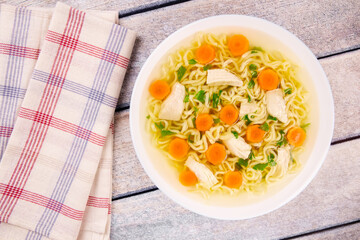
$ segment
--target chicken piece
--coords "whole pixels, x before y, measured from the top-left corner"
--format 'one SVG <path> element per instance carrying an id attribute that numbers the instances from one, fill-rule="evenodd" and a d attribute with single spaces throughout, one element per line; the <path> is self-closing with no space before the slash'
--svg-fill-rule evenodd
<path id="1" fill-rule="evenodd" d="M 241 137 L 235 138 L 235 136 L 231 136 L 231 137 L 225 140 L 223 140 L 223 142 L 231 153 L 236 156 L 240 158 L 247 159 L 252 149 L 250 145 L 246 143 L 244 139 Z"/>
<path id="2" fill-rule="evenodd" d="M 290 159 L 290 147 L 288 146 L 285 147 L 280 147 L 278 150 L 278 157 L 276 163 L 277 161 L 277 166 L 284 175 L 287 172 Z"/>
<path id="3" fill-rule="evenodd" d="M 222 69 L 215 69 L 211 70 L 211 69 L 207 71 L 207 84 L 213 86 L 225 85 L 236 86 L 241 86 L 243 83 L 241 79 L 240 79 L 235 75 L 231 73 L 226 70 Z"/>
<path id="4" fill-rule="evenodd" d="M 172 88 L 171 92 L 168 96 L 163 102 L 160 110 L 159 117 L 160 119 L 177 121 L 181 119 L 181 116 L 183 112 L 184 108 L 185 87 L 181 84 L 179 83 L 175 83 Z"/>
<path id="5" fill-rule="evenodd" d="M 245 103 L 241 103 L 241 105 L 239 115 L 240 119 L 247 114 L 248 114 L 252 113 L 256 111 L 257 107 L 256 103 L 252 103 L 244 102 Z"/>
<path id="6" fill-rule="evenodd" d="M 185 163 L 185 167 L 186 166 L 192 171 L 193 171 L 199 180 L 201 182 L 208 188 L 209 188 L 216 184 L 218 181 L 212 172 L 203 164 L 198 162 L 191 156 L 189 156 Z"/>
<path id="7" fill-rule="evenodd" d="M 285 123 L 289 120 L 288 119 L 286 111 L 286 106 L 285 101 L 283 97 L 283 91 L 280 89 L 274 89 L 276 90 L 267 91 L 266 94 L 266 100 L 267 110 L 270 115 L 277 118 L 279 120 L 284 123 Z"/>

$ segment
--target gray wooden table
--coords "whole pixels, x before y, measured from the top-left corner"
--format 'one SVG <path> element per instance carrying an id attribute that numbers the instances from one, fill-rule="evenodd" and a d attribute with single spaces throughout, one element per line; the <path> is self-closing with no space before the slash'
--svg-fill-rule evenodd
<path id="1" fill-rule="evenodd" d="M 64 2 L 76 7 L 84 9 L 120 10 L 120 24 L 136 31 L 138 35 L 130 67 L 127 73 L 115 116 L 115 156 L 113 172 L 112 239 L 360 239 L 360 63 L 360 0 L 339 1 L 335 0 L 280 0 L 255 2 L 248 0 L 239 1 L 197 0 L 190 1 L 178 0 L 108 0 L 86 1 L 65 0 Z M 241 14 L 254 16 L 266 19 L 284 27 L 301 39 L 318 57 L 329 79 L 333 93 L 335 105 L 335 127 L 331 148 L 323 166 L 314 180 L 300 195 L 280 209 L 263 216 L 244 221 L 223 221 L 206 218 L 188 211 L 173 202 L 157 189 L 145 173 L 138 161 L 132 146 L 129 129 L 129 104 L 131 93 L 137 74 L 146 59 L 159 43 L 176 30 L 189 23 L 202 18 L 221 14 Z M 54 6 L 56 0 L 4 1 L 14 5 Z"/>

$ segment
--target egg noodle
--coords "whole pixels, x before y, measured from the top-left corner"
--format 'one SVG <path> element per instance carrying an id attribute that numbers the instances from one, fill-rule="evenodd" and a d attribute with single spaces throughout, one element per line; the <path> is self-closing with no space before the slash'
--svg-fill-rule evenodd
<path id="1" fill-rule="evenodd" d="M 303 147 L 291 147 L 291 159 L 288 166 L 277 164 L 273 166 L 269 164 L 263 171 L 252 168 L 259 164 L 267 164 L 271 155 L 276 161 L 279 144 L 290 145 L 286 142 L 280 143 L 284 138 L 284 132 L 295 126 L 300 126 L 304 124 L 307 117 L 308 109 L 306 102 L 306 93 L 303 87 L 296 78 L 296 67 L 277 53 L 269 53 L 258 47 L 253 47 L 240 57 L 232 57 L 227 45 L 227 34 L 218 35 L 199 33 L 189 47 L 180 49 L 168 57 L 167 61 L 162 67 L 160 79 L 167 81 L 172 86 L 176 81 L 185 86 L 187 94 L 184 110 L 180 121 L 171 121 L 158 118 L 162 102 L 152 97 L 149 98 L 147 107 L 148 113 L 146 128 L 151 133 L 153 144 L 162 151 L 174 166 L 181 172 L 186 168 L 184 164 L 188 156 L 193 156 L 195 160 L 208 166 L 219 182 L 209 189 L 200 182 L 194 187 L 188 188 L 192 191 L 197 191 L 207 197 L 214 192 L 223 192 L 233 194 L 243 191 L 252 192 L 260 192 L 265 191 L 268 184 L 279 180 L 288 174 L 298 171 L 301 165 L 297 158 Z M 249 143 L 252 147 L 252 151 L 247 162 L 247 166 L 241 166 L 237 164 L 239 158 L 232 155 L 227 149 L 227 158 L 219 165 L 213 165 L 206 160 L 205 153 L 209 145 L 224 140 L 235 132 L 245 139 L 247 124 L 250 124 L 261 124 L 268 123 L 269 128 L 262 143 L 258 144 Z M 249 69 L 250 63 L 257 66 L 256 72 L 260 72 L 268 67 L 276 71 L 280 81 L 279 88 L 285 91 L 284 97 L 286 104 L 286 112 L 289 119 L 286 124 L 279 121 L 269 121 L 264 97 L 266 92 L 259 87 L 254 72 Z M 195 128 L 194 123 L 197 114 L 207 111 L 215 120 L 219 118 L 219 112 L 224 105 L 233 104 L 239 110 L 241 104 L 249 101 L 256 103 L 257 110 L 245 118 L 240 119 L 232 125 L 227 125 L 218 120 L 207 132 L 203 133 Z M 206 85 L 207 68 L 216 69 L 225 69 L 234 74 L 243 81 L 242 86 L 229 86 L 225 85 L 215 86 Z M 216 58 L 210 65 L 205 65 L 188 61 L 195 58 L 195 50 L 205 43 L 212 45 L 217 49 Z M 180 160 L 172 157 L 168 152 L 169 143 L 175 136 L 189 141 L 190 150 L 186 158 Z M 223 183 L 223 177 L 226 172 L 240 170 L 243 180 L 241 187 L 236 189 L 227 187 Z M 213 94 L 219 94 L 221 89 L 220 102 L 215 109 L 211 102 Z M 195 97 L 200 90 L 205 90 L 205 99 L 204 104 Z M 162 136 L 158 125 L 173 133 L 172 135 Z M 185 74 L 178 80 L 178 71 L 181 67 L 186 69 Z M 255 85 L 251 86 L 250 80 L 255 81 Z"/>

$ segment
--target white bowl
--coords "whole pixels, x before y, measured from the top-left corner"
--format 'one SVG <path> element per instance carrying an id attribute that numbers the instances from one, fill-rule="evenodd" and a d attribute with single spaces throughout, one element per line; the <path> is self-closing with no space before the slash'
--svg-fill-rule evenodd
<path id="1" fill-rule="evenodd" d="M 281 27 L 265 20 L 253 17 L 238 15 L 221 15 L 203 19 L 192 23 L 176 31 L 163 41 L 153 52 L 143 66 L 138 76 L 133 90 L 130 107 L 130 125 L 133 144 L 138 158 L 146 172 L 159 189 L 170 198 L 182 206 L 196 213 L 213 218 L 233 220 L 252 218 L 272 211 L 287 203 L 300 193 L 312 180 L 320 168 L 326 156 L 332 137 L 334 121 L 334 111 L 332 93 L 324 71 L 316 58 L 306 45 L 295 36 Z M 153 146 L 150 140 L 150 134 L 145 130 L 146 115 L 146 107 L 149 94 L 148 89 L 151 82 L 160 76 L 160 67 L 165 61 L 167 56 L 175 51 L 180 46 L 188 46 L 197 32 L 228 33 L 240 33 L 246 36 L 252 46 L 259 46 L 268 51 L 278 50 L 288 59 L 299 67 L 299 77 L 308 92 L 310 97 L 309 101 L 311 109 L 309 115 L 310 126 L 305 144 L 305 150 L 300 157 L 303 167 L 297 174 L 290 175 L 275 184 L 270 185 L 266 193 L 260 194 L 243 193 L 238 196 L 233 196 L 222 194 L 216 194 L 209 199 L 205 199 L 198 193 L 191 193 L 179 183 L 177 170 L 171 166 L 165 156 Z"/>

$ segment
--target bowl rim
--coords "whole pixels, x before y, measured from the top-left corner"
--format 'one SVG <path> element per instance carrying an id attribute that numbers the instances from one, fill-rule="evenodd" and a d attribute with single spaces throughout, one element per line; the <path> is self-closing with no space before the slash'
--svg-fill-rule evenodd
<path id="1" fill-rule="evenodd" d="M 279 208 L 294 199 L 299 193 L 303 191 L 316 175 L 324 161 L 330 146 L 333 133 L 334 123 L 334 107 L 333 98 L 329 82 L 318 60 L 308 47 L 292 33 L 278 25 L 263 19 L 251 16 L 230 14 L 228 15 L 218 15 L 200 19 L 182 27 L 167 37 L 158 45 L 147 59 L 141 69 L 138 75 L 132 92 L 129 117 L 132 142 L 137 156 L 146 173 L 157 187 L 168 197 L 185 208 L 201 215 L 213 218 L 227 220 L 236 220 L 247 219 L 266 214 Z M 182 195 L 163 181 L 160 175 L 152 165 L 141 142 L 141 133 L 138 127 L 140 122 L 140 104 L 138 96 L 144 91 L 142 86 L 145 81 L 143 77 L 154 66 L 153 61 L 157 64 L 161 57 L 180 41 L 200 31 L 204 31 L 218 27 L 230 26 L 245 27 L 249 28 L 249 23 L 254 24 L 256 29 L 270 34 L 268 31 L 272 31 L 283 34 L 288 40 L 297 46 L 301 50 L 296 51 L 298 57 L 299 51 L 311 61 L 312 69 L 320 75 L 321 89 L 322 99 L 318 97 L 319 107 L 323 106 L 327 107 L 326 111 L 321 111 L 326 116 L 320 115 L 318 117 L 326 119 L 325 125 L 319 125 L 318 135 L 321 134 L 322 138 L 317 137 L 315 144 L 321 149 L 317 153 L 319 160 L 313 166 L 312 171 L 308 172 L 304 175 L 305 181 L 294 184 L 295 179 L 283 188 L 290 189 L 290 192 L 280 191 L 281 194 L 277 194 L 270 199 L 277 204 L 269 206 L 261 202 L 251 205 L 251 209 L 245 209 L 249 206 L 231 207 L 213 206 L 202 204 Z M 302 168 L 297 175 L 305 171 Z M 314 152 L 309 156 L 309 160 L 314 153 Z M 310 63 L 306 63 L 307 69 Z M 233 214 L 240 212 L 243 214 Z"/>

